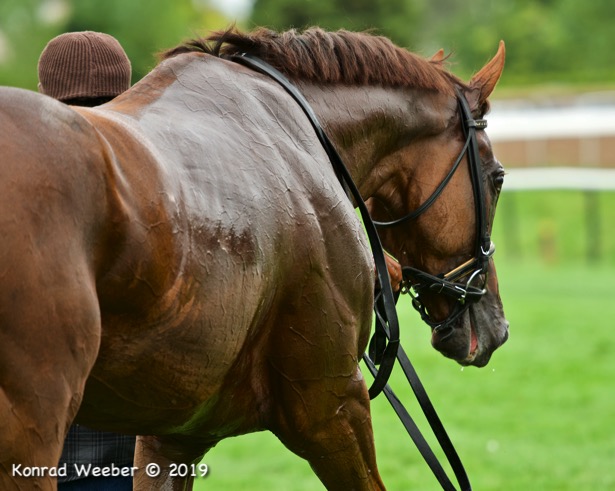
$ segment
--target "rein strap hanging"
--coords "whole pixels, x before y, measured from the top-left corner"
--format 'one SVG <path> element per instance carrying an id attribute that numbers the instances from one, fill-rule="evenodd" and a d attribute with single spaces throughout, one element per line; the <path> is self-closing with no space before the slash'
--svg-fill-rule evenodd
<path id="1" fill-rule="evenodd" d="M 308 118 L 328 156 L 342 186 L 349 191 L 359 209 L 372 250 L 376 267 L 380 291 L 374 302 L 376 325 L 375 339 L 379 339 L 381 344 L 378 357 L 380 368 L 376 368 L 375 364 L 367 353 L 363 354 L 363 360 L 375 379 L 368 392 L 372 400 L 383 391 L 393 408 L 426 462 L 445 491 L 456 491 L 437 458 L 407 411 L 387 383 L 396 360 L 400 362 L 403 371 L 435 435 L 449 462 L 462 491 L 471 491 L 471 486 L 463 465 L 411 363 L 400 344 L 398 319 L 396 309 L 396 298 L 392 290 L 384 253 L 375 225 L 370 216 L 366 206 L 350 174 L 308 102 L 295 86 L 279 71 L 262 60 L 248 54 L 231 56 L 231 60 L 273 78 L 296 101 Z"/>

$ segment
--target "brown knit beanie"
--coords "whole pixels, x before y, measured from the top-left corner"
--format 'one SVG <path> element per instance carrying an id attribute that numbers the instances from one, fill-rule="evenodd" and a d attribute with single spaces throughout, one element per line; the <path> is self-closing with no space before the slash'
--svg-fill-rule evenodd
<path id="1" fill-rule="evenodd" d="M 79 98 L 116 97 L 130 87 L 131 73 L 131 64 L 125 52 L 117 40 L 110 35 L 88 31 L 61 34 L 49 42 L 41 54 L 38 65 L 39 91 L 61 101 Z"/>

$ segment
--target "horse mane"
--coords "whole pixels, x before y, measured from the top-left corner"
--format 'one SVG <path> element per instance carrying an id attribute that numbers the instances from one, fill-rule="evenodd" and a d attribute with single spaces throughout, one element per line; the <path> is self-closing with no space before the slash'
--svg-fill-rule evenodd
<path id="1" fill-rule="evenodd" d="M 292 79 L 331 84 L 362 85 L 379 85 L 391 87 L 407 87 L 431 90 L 452 94 L 454 85 L 465 86 L 459 79 L 443 68 L 442 60 L 430 61 L 397 46 L 386 37 L 344 30 L 329 32 L 315 26 L 301 32 L 294 29 L 280 33 L 262 27 L 246 34 L 232 27 L 228 30 L 214 32 L 207 37 L 193 39 L 161 54 L 161 59 L 167 59 L 182 53 L 200 52 L 219 57 L 225 57 L 245 53 L 259 57 Z"/>

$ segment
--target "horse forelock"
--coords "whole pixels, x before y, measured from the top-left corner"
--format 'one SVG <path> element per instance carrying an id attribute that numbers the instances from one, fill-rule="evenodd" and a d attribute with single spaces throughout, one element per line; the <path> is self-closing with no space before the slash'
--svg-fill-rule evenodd
<path id="1" fill-rule="evenodd" d="M 441 62 L 428 60 L 397 46 L 386 37 L 343 30 L 329 32 L 317 27 L 310 28 L 301 32 L 294 29 L 280 33 L 264 28 L 259 28 L 251 32 L 242 32 L 233 27 L 227 30 L 215 32 L 206 37 L 191 40 L 162 54 L 162 58 L 166 59 L 182 53 L 197 51 L 220 57 L 246 53 L 259 57 L 279 70 L 292 79 L 326 84 L 371 85 L 418 88 L 453 94 L 454 85 L 465 85 L 442 66 Z"/>

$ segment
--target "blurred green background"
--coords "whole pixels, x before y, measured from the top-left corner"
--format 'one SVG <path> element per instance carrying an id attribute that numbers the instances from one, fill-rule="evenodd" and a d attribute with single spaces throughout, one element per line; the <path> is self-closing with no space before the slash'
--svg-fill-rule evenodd
<path id="1" fill-rule="evenodd" d="M 467 468 L 476 490 L 615 490 L 615 398 L 613 392 L 615 370 L 615 192 L 569 191 L 504 191 L 500 201 L 494 230 L 501 294 L 511 326 L 511 338 L 485 369 L 463 369 L 438 355 L 429 345 L 429 332 L 404 298 L 399 309 L 404 343 Z M 90 29 L 113 34 L 125 48 L 133 64 L 133 83 L 155 66 L 155 53 L 213 29 L 224 29 L 234 22 L 244 29 L 265 25 L 279 30 L 317 25 L 328 28 L 369 29 L 390 37 L 399 44 L 428 57 L 440 48 L 451 54 L 451 70 L 466 79 L 494 54 L 500 39 L 507 41 L 506 69 L 494 99 L 530 98 L 536 103 L 555 94 L 570 96 L 615 90 L 615 3 L 610 0 L 474 0 L 470 2 L 443 0 L 107 0 L 0 0 L 0 84 L 36 89 L 36 62 L 47 41 L 61 32 Z M 209 477 L 197 480 L 196 489 L 303 490 L 322 489 L 306 463 L 290 453 L 270 434 L 255 434 L 223 442 L 203 459 L 210 467 Z M 380 470 L 389 489 L 438 490 L 438 486 L 383 398 L 373 402 L 374 423 Z M 421 418 L 407 387 L 396 372 L 393 385 L 421 423 Z M 503 163 L 513 169 L 515 161 Z"/>
<path id="2" fill-rule="evenodd" d="M 244 28 L 265 25 L 279 30 L 317 25 L 330 29 L 345 28 L 355 30 L 371 29 L 420 54 L 429 55 L 441 48 L 452 54 L 453 71 L 466 78 L 494 54 L 500 39 L 506 40 L 508 50 L 506 72 L 499 89 L 537 84 L 590 86 L 595 87 L 612 86 L 615 76 L 615 31 L 611 28 L 615 17 L 615 3 L 609 0 L 594 0 L 587 2 L 572 0 L 477 0 L 468 3 L 455 0 L 113 0 L 1 0 L 0 5 L 0 84 L 36 89 L 36 62 L 48 39 L 64 31 L 95 30 L 106 32 L 116 37 L 125 48 L 134 66 L 134 81 L 140 79 L 155 63 L 153 53 L 211 29 L 221 29 L 233 22 Z"/>

